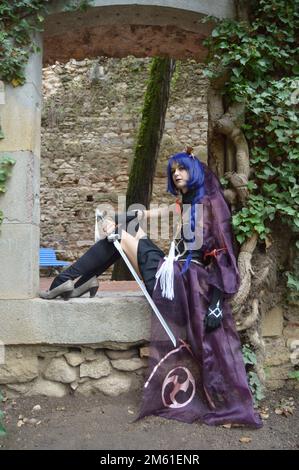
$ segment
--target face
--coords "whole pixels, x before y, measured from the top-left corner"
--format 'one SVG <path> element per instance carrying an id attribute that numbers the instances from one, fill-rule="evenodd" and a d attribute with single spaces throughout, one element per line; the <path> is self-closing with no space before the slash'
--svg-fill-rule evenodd
<path id="1" fill-rule="evenodd" d="M 175 187 L 179 190 L 184 193 L 188 190 L 187 186 L 187 182 L 189 178 L 189 174 L 187 170 L 181 165 L 177 163 L 174 163 L 171 170 L 173 182 L 174 182 Z"/>

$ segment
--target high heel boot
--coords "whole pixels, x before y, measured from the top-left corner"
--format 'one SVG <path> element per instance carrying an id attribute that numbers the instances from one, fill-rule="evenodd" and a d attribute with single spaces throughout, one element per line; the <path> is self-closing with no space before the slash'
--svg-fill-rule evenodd
<path id="1" fill-rule="evenodd" d="M 117 260 L 121 257 L 113 243 L 104 238 L 105 239 L 100 240 L 87 250 L 86 253 L 70 266 L 58 275 L 53 281 L 50 287 L 50 290 L 55 289 L 56 287 L 70 279 L 73 280 L 80 277 L 74 285 L 75 289 L 81 286 L 94 277 L 97 277 L 101 274 Z"/>
<path id="2" fill-rule="evenodd" d="M 90 296 L 90 298 L 95 297 L 96 294 L 99 286 L 99 282 L 96 276 L 94 276 L 82 284 L 78 287 L 73 290 L 70 295 L 70 298 L 73 298 L 80 297 L 86 293 L 89 292 Z"/>
<path id="3" fill-rule="evenodd" d="M 93 278 L 97 277 L 104 272 L 122 256 L 118 252 L 113 243 L 104 238 L 95 243 L 93 246 L 88 249 L 86 253 L 70 266 L 58 275 L 53 281 L 50 287 L 49 293 L 68 280 L 73 280 L 80 277 L 74 285 L 75 290 L 84 285 L 88 286 L 91 284 L 85 284 Z M 122 230 L 127 228 L 131 229 L 127 224 L 137 217 L 137 211 L 130 211 L 126 213 L 116 214 L 115 219 L 115 223 L 118 224 L 117 231 L 120 235 Z M 95 283 L 90 287 L 93 288 L 91 295 L 95 294 Z M 134 230 L 136 234 L 139 227 L 138 223 Z M 83 288 L 75 292 L 81 292 L 85 289 Z M 50 299 L 54 297 L 46 297 Z"/>

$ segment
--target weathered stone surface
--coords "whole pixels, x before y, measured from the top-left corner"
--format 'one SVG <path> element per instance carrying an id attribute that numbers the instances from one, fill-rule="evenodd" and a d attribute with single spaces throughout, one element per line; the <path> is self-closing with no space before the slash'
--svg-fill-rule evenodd
<path id="1" fill-rule="evenodd" d="M 150 353 L 150 348 L 147 346 L 146 346 L 139 348 L 140 357 L 142 357 L 140 358 L 147 357 L 145 358 L 149 357 Z"/>
<path id="2" fill-rule="evenodd" d="M 130 349 L 126 351 L 116 351 L 107 349 L 106 348 L 105 353 L 108 357 L 109 358 L 114 360 L 121 359 L 129 359 L 135 356 L 136 357 L 138 357 L 138 349 L 136 348 L 132 349 Z"/>
<path id="3" fill-rule="evenodd" d="M 22 224 L 31 224 L 39 225 L 40 219 L 39 192 L 40 170 L 40 158 L 29 151 L 21 151 L 17 152 L 5 152 L 5 156 L 9 156 L 16 161 L 12 168 L 12 177 L 7 180 L 6 189 L 5 193 L 1 198 L 1 208 L 4 214 L 3 223 Z M 18 201 L 17 205 L 14 201 Z M 3 155 L 0 152 L 0 157 Z"/>
<path id="4" fill-rule="evenodd" d="M 295 366 L 299 365 L 299 349 L 297 349 L 293 351 L 290 355 L 290 359 L 291 363 Z"/>
<path id="5" fill-rule="evenodd" d="M 75 368 L 71 367 L 66 361 L 64 357 L 60 357 L 58 358 L 54 358 L 50 363 L 44 372 L 45 378 L 51 380 L 58 382 L 66 383 L 70 383 L 76 380 L 77 376 L 77 372 Z"/>
<path id="6" fill-rule="evenodd" d="M 44 35 L 45 63 L 64 62 L 71 56 L 84 65 L 84 59 L 90 55 L 95 56 L 124 57 L 128 55 L 133 55 L 137 57 L 152 56 L 168 56 L 180 59 L 191 57 L 201 62 L 207 53 L 201 41 L 212 31 L 212 21 L 203 23 L 201 20 L 204 15 L 211 15 L 222 18 L 236 16 L 232 0 L 213 2 L 197 1 L 185 1 L 157 0 L 149 2 L 131 0 L 125 1 L 106 1 L 96 0 L 84 14 L 84 18 L 75 11 L 70 15 L 64 13 L 63 17 L 59 16 L 56 5 L 52 5 L 56 14 L 48 15 Z M 97 81 L 106 80 L 105 75 L 101 74 Z M 62 8 L 63 3 L 58 6 Z"/>
<path id="7" fill-rule="evenodd" d="M 299 349 L 299 339 L 288 339 L 287 341 L 287 345 L 290 351 L 292 352 L 296 350 L 297 349 Z"/>
<path id="8" fill-rule="evenodd" d="M 27 383 L 17 384 L 6 384 L 7 389 L 11 390 L 16 393 L 12 394 L 14 395 L 9 394 L 6 396 L 15 396 L 19 395 L 34 396 L 41 395 L 51 397 L 61 397 L 65 396 L 68 392 L 67 386 L 57 382 L 52 382 L 39 377 L 33 381 Z"/>
<path id="9" fill-rule="evenodd" d="M 124 59 L 99 59 L 105 75 L 109 75 L 109 89 L 101 90 L 98 99 L 90 100 L 86 72 L 86 65 L 82 68 L 77 61 L 70 60 L 67 64 L 54 65 L 44 70 L 44 87 L 45 105 L 43 111 L 42 151 L 41 170 L 42 175 L 41 190 L 42 211 L 41 220 L 41 229 L 43 244 L 57 247 L 64 251 L 64 258 L 73 261 L 83 254 L 93 242 L 94 210 L 96 203 L 109 202 L 117 211 L 118 195 L 125 195 L 130 164 L 133 154 L 134 137 L 138 127 L 140 115 L 138 108 L 142 107 L 148 71 L 149 58 L 139 59 L 131 56 Z M 162 141 L 157 170 L 154 182 L 152 203 L 173 203 L 173 197 L 165 192 L 165 181 L 167 160 L 170 155 L 182 147 L 182 142 L 192 139 L 196 155 L 202 149 L 207 141 L 206 121 L 207 115 L 206 103 L 201 99 L 206 93 L 208 82 L 202 73 L 202 65 L 191 62 L 182 63 L 175 93 L 170 96 L 170 107 L 167 113 L 167 121 L 173 124 L 175 128 L 167 130 Z M 157 238 L 153 241 L 168 251 L 169 239 Z M 69 213 L 74 214 L 71 234 L 67 230 Z M 112 266 L 101 275 L 102 279 L 110 279 Z M 88 59 L 86 64 L 90 72 L 96 64 L 96 61 Z M 62 78 L 67 78 L 70 82 L 69 90 L 65 88 Z M 189 101 L 185 104 L 186 90 L 192 90 Z M 180 118 L 188 114 L 192 119 L 188 121 Z M 79 79 L 75 87 L 71 87 L 76 77 Z M 51 98 L 52 90 L 55 95 L 55 103 Z M 115 144 L 114 139 L 121 140 L 120 144 Z M 196 137 L 194 130 L 201 132 Z M 62 223 L 57 225 L 57 216 Z M 127 86 L 123 86 L 124 78 Z M 92 91 L 97 95 L 96 89 Z"/>
<path id="10" fill-rule="evenodd" d="M 283 309 L 280 307 L 275 307 L 266 313 L 266 314 L 262 319 L 261 325 L 262 329 L 262 336 L 265 337 L 271 337 L 280 336 L 282 335 L 283 325 Z"/>
<path id="11" fill-rule="evenodd" d="M 284 327 L 283 333 L 284 337 L 292 339 L 299 339 L 299 322 L 289 322 L 285 328 Z"/>
<path id="12" fill-rule="evenodd" d="M 64 354 L 64 356 L 69 365 L 70 365 L 73 367 L 75 367 L 83 363 L 84 361 L 84 357 L 81 353 L 77 352 L 72 352 Z"/>
<path id="13" fill-rule="evenodd" d="M 145 298 L 141 295 L 129 296 L 122 296 L 116 297 L 108 297 L 89 299 L 72 299 L 67 302 L 57 299 L 50 301 L 40 299 L 18 300 L 0 300 L 0 322 L 1 340 L 5 344 L 51 344 L 62 345 L 69 344 L 73 345 L 93 343 L 98 347 L 108 348 L 127 349 L 148 339 L 150 332 L 150 308 Z"/>
<path id="14" fill-rule="evenodd" d="M 281 338 L 265 339 L 266 356 L 265 361 L 265 366 L 276 366 L 287 363 L 290 359 L 289 356 L 289 351 L 285 344 L 285 341 Z"/>
<path id="15" fill-rule="evenodd" d="M 119 396 L 120 394 L 128 392 L 131 388 L 132 378 L 128 375 L 124 373 L 118 372 L 113 372 L 107 377 L 98 380 L 93 383 L 94 389 L 98 390 L 106 395 L 114 397 Z"/>
<path id="16" fill-rule="evenodd" d="M 89 396 L 93 393 L 95 392 L 94 386 L 93 385 L 93 381 L 89 380 L 88 381 L 81 383 L 78 384 L 75 391 L 76 394 L 80 394 L 84 396 Z"/>
<path id="17" fill-rule="evenodd" d="M 130 359 L 122 359 L 112 360 L 111 362 L 113 367 L 116 369 L 124 371 L 134 371 L 141 368 L 146 366 L 147 362 L 144 360 L 140 358 L 132 358 Z"/>
<path id="18" fill-rule="evenodd" d="M 97 358 L 96 360 L 84 363 L 80 365 L 80 377 L 89 377 L 97 379 L 101 377 L 109 375 L 109 374 L 111 370 L 111 366 L 109 360 L 102 352 L 102 355 Z"/>
<path id="19" fill-rule="evenodd" d="M 48 381 L 41 378 L 38 378 L 36 382 L 34 384 L 32 388 L 28 393 L 29 396 L 42 395 L 50 397 L 61 397 L 65 396 L 68 392 L 68 390 L 67 386 L 61 383 Z"/>
<path id="20" fill-rule="evenodd" d="M 38 376 L 38 361 L 36 356 L 22 356 L 17 359 L 15 351 L 10 351 L 8 350 L 5 356 L 5 364 L 0 365 L 0 383 L 4 384 L 28 382 Z"/>
<path id="21" fill-rule="evenodd" d="M 270 389 L 271 390 L 273 390 L 284 387 L 285 382 L 289 377 L 289 373 L 292 369 L 292 365 L 289 363 L 290 364 L 285 364 L 283 365 L 266 368 L 266 387 Z"/>
<path id="22" fill-rule="evenodd" d="M 0 249 L 1 268 L 0 273 L 0 299 L 27 299 L 35 297 L 38 290 L 39 282 L 39 258 L 38 254 L 39 242 L 39 227 L 32 224 L 12 223 L 7 222 L 1 226 Z M 15 321 L 10 326 L 10 312 L 8 306 L 4 307 L 3 300 L 0 300 L 0 330 L 2 333 L 2 315 L 6 315 L 6 322 L 12 333 L 18 332 L 19 320 Z M 15 344 L 22 343 L 22 335 L 20 330 L 20 335 L 19 339 Z M 1 340 L 5 342 L 5 337 Z"/>

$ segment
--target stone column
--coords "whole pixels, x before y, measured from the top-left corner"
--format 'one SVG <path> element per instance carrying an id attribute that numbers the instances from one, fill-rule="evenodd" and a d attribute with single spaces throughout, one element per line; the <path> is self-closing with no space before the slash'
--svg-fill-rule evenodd
<path id="1" fill-rule="evenodd" d="M 33 38 L 37 45 L 41 48 L 41 52 L 32 54 L 26 67 L 26 81 L 24 85 L 16 87 L 5 83 L 4 92 L 5 103 L 0 105 L 0 120 L 5 139 L 0 140 L 0 157 L 9 156 L 17 161 L 12 168 L 12 174 L 8 181 L 6 193 L 0 197 L 0 205 L 4 214 L 4 220 L 0 230 L 0 260 L 1 264 L 0 275 L 0 299 L 26 299 L 36 297 L 39 283 L 39 229 L 40 219 L 39 196 L 40 140 L 41 108 L 42 99 L 42 36 L 38 33 Z"/>

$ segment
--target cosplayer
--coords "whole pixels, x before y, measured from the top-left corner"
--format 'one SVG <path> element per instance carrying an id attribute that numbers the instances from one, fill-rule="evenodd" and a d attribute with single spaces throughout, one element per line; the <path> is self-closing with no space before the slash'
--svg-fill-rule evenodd
<path id="1" fill-rule="evenodd" d="M 147 378 L 144 386 L 141 407 L 137 420 L 148 415 L 155 415 L 190 423 L 197 420 L 212 425 L 231 423 L 258 427 L 262 426 L 261 420 L 254 410 L 251 392 L 249 388 L 239 340 L 231 313 L 230 297 L 238 291 L 240 280 L 234 252 L 230 210 L 225 200 L 219 179 L 207 166 L 192 154 L 192 149 L 188 147 L 186 152 L 175 154 L 169 159 L 167 170 L 168 182 L 167 191 L 176 196 L 182 196 L 176 201 L 179 209 L 180 220 L 168 256 L 147 236 L 138 223 L 132 230 L 127 230 L 129 222 L 134 219 L 139 223 L 149 217 L 158 215 L 159 209 L 140 211 L 117 215 L 104 226 L 107 236 L 117 229 L 121 236 L 121 245 L 177 340 L 177 347 L 173 345 L 156 317 L 152 314 L 150 350 Z M 54 279 L 48 291 L 39 293 L 42 298 L 51 299 L 61 296 L 66 299 L 80 296 L 89 291 L 93 297 L 98 289 L 97 277 L 121 257 L 114 245 L 105 238 L 96 243 L 79 259 Z M 202 244 L 195 243 L 198 227 L 202 227 Z M 191 239 L 182 228 L 189 224 Z M 196 208 L 200 205 L 202 209 L 200 222 Z"/>

